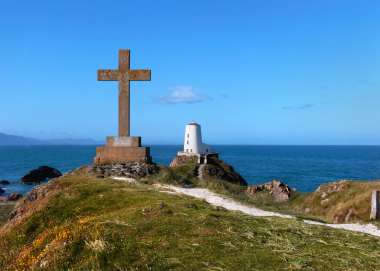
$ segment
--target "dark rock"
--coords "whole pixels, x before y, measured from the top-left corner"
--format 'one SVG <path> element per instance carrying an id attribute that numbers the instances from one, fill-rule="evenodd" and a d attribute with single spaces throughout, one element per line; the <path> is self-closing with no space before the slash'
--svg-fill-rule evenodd
<path id="1" fill-rule="evenodd" d="M 8 196 L 7 200 L 10 201 L 16 201 L 22 197 L 22 195 L 18 193 L 12 193 Z"/>
<path id="2" fill-rule="evenodd" d="M 238 173 L 234 170 L 234 168 L 223 161 L 215 157 L 216 158 L 209 158 L 207 164 L 203 164 L 199 167 L 202 172 L 199 172 L 199 176 L 200 175 L 204 178 L 213 178 L 225 181 L 230 183 L 239 185 L 243 186 L 247 186 L 248 185 L 244 178 Z"/>
<path id="3" fill-rule="evenodd" d="M 11 183 L 7 180 L 0 180 L 0 185 L 8 185 Z"/>
<path id="4" fill-rule="evenodd" d="M 27 183 L 39 183 L 45 181 L 49 179 L 56 178 L 62 176 L 62 173 L 58 170 L 54 168 L 47 166 L 42 166 L 38 168 L 31 171 L 21 179 L 22 182 Z"/>
<path id="5" fill-rule="evenodd" d="M 200 158 L 195 155 L 191 156 L 181 155 L 175 157 L 171 162 L 170 167 L 174 169 L 186 166 L 193 169 L 191 175 L 200 179 L 213 179 L 217 181 L 221 180 L 227 182 L 243 186 L 247 186 L 247 183 L 243 177 L 238 173 L 234 169 L 234 168 L 223 161 L 219 159 L 217 154 L 213 155 L 208 155 L 206 160 L 204 156 Z M 195 185 L 188 180 L 188 181 L 179 180 L 181 184 L 185 187 L 192 187 Z"/>
<path id="6" fill-rule="evenodd" d="M 253 185 L 248 187 L 246 191 L 247 195 L 255 195 L 256 193 L 263 192 L 269 192 L 272 196 L 275 201 L 280 202 L 288 201 L 291 195 L 292 190 L 289 186 L 284 183 L 280 182 L 282 181 L 273 180 L 273 181 L 260 185 Z"/>

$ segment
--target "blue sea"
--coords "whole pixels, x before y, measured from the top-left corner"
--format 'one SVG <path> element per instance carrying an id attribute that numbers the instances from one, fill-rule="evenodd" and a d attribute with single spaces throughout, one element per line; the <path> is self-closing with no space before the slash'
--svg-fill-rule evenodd
<path id="1" fill-rule="evenodd" d="M 380 179 L 380 146 L 213 146 L 219 152 L 221 158 L 230 164 L 251 184 L 261 183 L 275 179 L 279 179 L 300 191 L 314 191 L 320 184 L 342 179 L 361 180 L 369 180 Z M 52 166 L 64 172 L 69 171 L 85 164 L 90 164 L 95 154 L 95 146 L 24 146 L 16 147 L 6 146 L 0 148 L 0 179 L 7 179 L 13 183 L 5 188 L 10 192 L 15 191 L 25 193 L 33 187 L 20 183 L 19 179 L 29 171 L 39 166 L 44 165 Z M 152 146 L 151 151 L 154 161 L 159 164 L 168 165 L 181 146 Z"/>

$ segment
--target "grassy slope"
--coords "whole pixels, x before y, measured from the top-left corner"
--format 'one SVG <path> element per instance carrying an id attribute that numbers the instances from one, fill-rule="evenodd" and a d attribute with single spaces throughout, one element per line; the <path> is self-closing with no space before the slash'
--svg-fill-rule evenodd
<path id="1" fill-rule="evenodd" d="M 190 163 L 186 165 L 174 168 L 162 168 L 158 176 L 152 176 L 142 181 L 148 184 L 152 184 L 158 180 L 159 182 L 176 185 L 190 185 L 197 187 L 206 188 L 217 193 L 225 195 L 234 199 L 235 200 L 244 204 L 252 205 L 269 211 L 280 211 L 283 213 L 292 215 L 301 218 L 305 218 L 324 222 L 328 221 L 321 215 L 306 214 L 303 208 L 299 208 L 299 206 L 304 207 L 304 203 L 309 194 L 310 193 L 294 193 L 288 202 L 274 202 L 271 195 L 266 192 L 260 192 L 253 196 L 249 196 L 245 193 L 246 187 L 211 178 L 207 178 L 203 180 L 200 180 L 194 176 L 193 172 L 195 171 L 196 164 Z"/>
<path id="2" fill-rule="evenodd" d="M 316 192 L 311 193 L 295 206 L 293 207 L 302 210 L 309 209 L 308 213 L 334 223 L 343 223 L 348 221 L 351 222 L 357 222 L 369 221 L 371 205 L 371 195 L 373 190 L 380 190 L 380 182 L 378 181 L 365 182 L 345 181 L 338 182 L 322 185 Z"/>
<path id="3" fill-rule="evenodd" d="M 254 205 L 263 209 L 273 211 L 279 211 L 296 216 L 300 218 L 305 218 L 330 223 L 370 223 L 371 195 L 373 190 L 380 190 L 380 181 L 365 182 L 351 181 L 340 181 L 322 185 L 318 191 L 307 193 L 302 193 L 298 192 L 294 193 L 288 202 L 274 202 L 272 198 L 268 193 L 262 192 L 250 197 L 244 193 L 244 189 L 228 184 L 224 184 L 220 182 L 210 181 L 204 181 L 205 187 L 209 188 L 214 191 L 228 195 L 241 202 Z M 379 225 L 379 222 L 374 223 Z"/>
<path id="4" fill-rule="evenodd" d="M 56 180 L 61 188 L 59 192 L 52 195 L 48 202 L 19 225 L 8 225 L 7 230 L 0 230 L 0 270 L 28 270 L 34 267 L 37 270 L 132 270 L 290 270 L 380 270 L 380 239 L 364 235 L 321 227 L 306 225 L 296 220 L 273 218 L 253 218 L 244 215 L 215 208 L 199 200 L 158 192 L 150 185 L 134 185 L 108 180 L 104 181 L 83 177 L 70 176 Z"/>
<path id="5" fill-rule="evenodd" d="M 288 202 L 274 202 L 268 192 L 260 192 L 253 196 L 248 196 L 245 192 L 245 187 L 213 179 L 199 180 L 193 177 L 193 172 L 196 165 L 190 163 L 184 166 L 173 169 L 162 169 L 158 178 L 162 181 L 167 183 L 176 184 L 192 183 L 194 186 L 207 188 L 218 193 L 224 194 L 231 197 L 240 202 L 253 205 L 269 211 L 279 211 L 299 217 L 331 223 L 336 223 L 369 222 L 371 202 L 371 194 L 373 190 L 380 190 L 380 181 L 361 182 L 355 181 L 342 181 L 330 183 L 321 186 L 319 190 L 311 193 L 302 193 L 298 192 L 294 193 Z M 155 177 L 147 183 L 152 183 Z M 379 225 L 379 222 L 374 223 Z"/>

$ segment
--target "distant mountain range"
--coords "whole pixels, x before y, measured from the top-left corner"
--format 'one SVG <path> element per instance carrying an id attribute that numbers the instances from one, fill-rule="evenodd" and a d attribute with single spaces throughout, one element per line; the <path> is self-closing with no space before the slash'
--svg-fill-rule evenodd
<path id="1" fill-rule="evenodd" d="M 70 139 L 72 138 L 64 139 L 53 139 L 43 140 L 25 137 L 0 133 L 0 146 L 18 146 L 41 145 L 97 145 L 101 143 L 97 141 L 96 141 L 92 139 Z"/>

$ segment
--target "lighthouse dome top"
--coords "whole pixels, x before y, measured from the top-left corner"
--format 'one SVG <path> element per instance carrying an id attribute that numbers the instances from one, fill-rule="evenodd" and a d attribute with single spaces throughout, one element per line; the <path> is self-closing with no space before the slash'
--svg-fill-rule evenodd
<path id="1" fill-rule="evenodd" d="M 193 125 L 200 126 L 197 122 L 193 121 L 187 124 L 189 125 Z"/>

